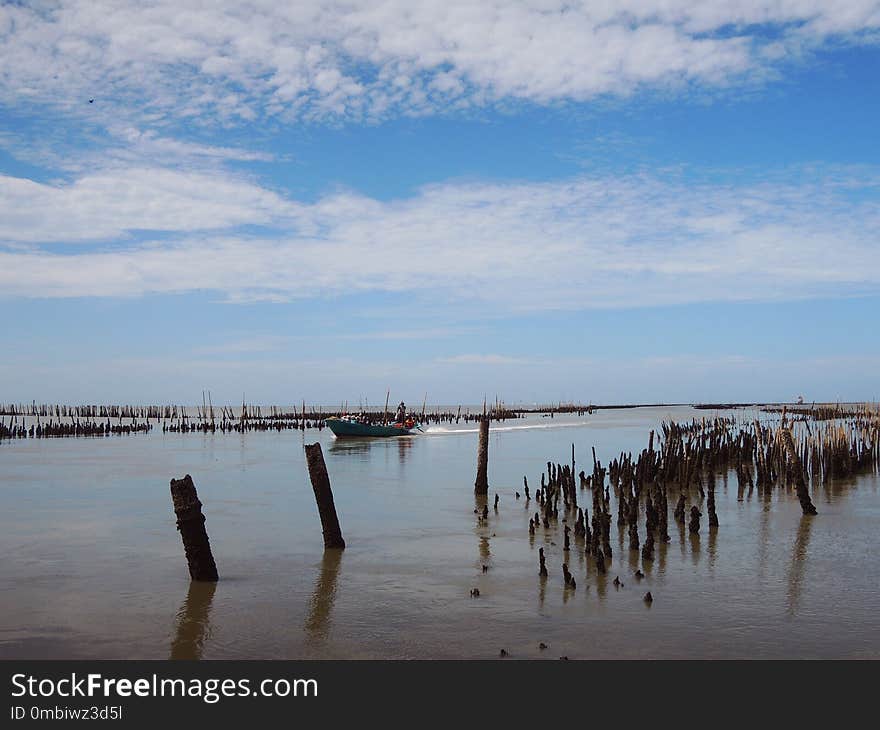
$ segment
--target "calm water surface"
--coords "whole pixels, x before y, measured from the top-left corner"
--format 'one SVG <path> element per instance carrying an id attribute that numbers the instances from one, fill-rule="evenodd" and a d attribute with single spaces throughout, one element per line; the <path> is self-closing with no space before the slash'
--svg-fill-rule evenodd
<path id="1" fill-rule="evenodd" d="M 702 417 L 707 413 L 680 407 L 596 412 L 586 417 L 529 418 L 493 428 L 490 445 L 490 514 L 488 526 L 477 526 L 473 491 L 477 434 L 473 425 L 434 427 L 424 436 L 393 440 L 336 442 L 330 433 L 306 432 L 305 442 L 321 441 L 348 549 L 324 555 L 319 521 L 305 465 L 302 432 L 215 435 L 155 433 L 128 437 L 24 440 L 0 443 L 0 658 L 493 658 L 504 647 L 513 658 L 796 657 L 880 657 L 880 569 L 870 550 L 880 525 L 880 497 L 876 475 L 813 489 L 819 516 L 804 519 L 794 494 L 780 488 L 765 496 L 746 490 L 740 502 L 734 471 L 718 479 L 716 500 L 720 529 L 710 532 L 705 517 L 699 538 L 682 533 L 670 515 L 671 544 L 657 544 L 654 561 L 644 566 L 612 523 L 613 560 L 603 578 L 577 549 L 568 560 L 579 586 L 572 592 L 562 587 L 562 527 L 528 538 L 528 519 L 537 506 L 514 498 L 525 474 L 533 492 L 548 461 L 569 463 L 574 442 L 578 468 L 591 472 L 591 445 L 605 465 L 622 450 L 641 450 L 661 419 Z M 217 585 L 191 584 L 171 507 L 169 479 L 191 473 L 199 491 L 221 580 Z M 551 577 L 542 585 L 538 577 L 538 548 L 544 546 Z M 648 575 L 639 583 L 632 576 L 638 566 Z M 648 589 L 656 600 L 648 607 L 641 598 Z M 496 492 L 502 497 L 497 514 L 491 507 Z M 586 491 L 579 501 L 593 508 Z"/>

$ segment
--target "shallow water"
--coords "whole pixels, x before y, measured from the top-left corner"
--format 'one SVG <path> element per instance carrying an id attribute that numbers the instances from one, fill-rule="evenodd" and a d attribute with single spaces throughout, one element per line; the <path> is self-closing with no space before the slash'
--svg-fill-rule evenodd
<path id="1" fill-rule="evenodd" d="M 880 569 L 869 549 L 880 522 L 880 482 L 876 475 L 814 488 L 818 517 L 803 518 L 794 493 L 781 488 L 739 496 L 734 471 L 718 479 L 716 498 L 720 527 L 710 532 L 705 519 L 698 539 L 682 533 L 670 514 L 670 544 L 657 544 L 655 560 L 644 568 L 612 521 L 613 560 L 602 578 L 574 543 L 568 562 L 579 584 L 573 592 L 562 587 L 562 526 L 529 539 L 527 522 L 537 505 L 514 499 L 526 474 L 533 493 L 548 460 L 569 464 L 574 442 L 578 469 L 592 470 L 591 445 L 605 465 L 622 450 L 641 450 L 662 418 L 688 419 L 711 414 L 682 407 L 599 411 L 586 417 L 528 418 L 493 427 L 490 440 L 489 526 L 477 526 L 473 490 L 477 438 L 475 425 L 433 427 L 426 435 L 393 440 L 335 441 L 329 432 L 307 431 L 305 442 L 321 441 L 347 546 L 346 551 L 323 554 L 320 524 L 305 465 L 302 432 L 230 434 L 161 434 L 100 438 L 32 439 L 0 443 L 0 657 L 103 658 L 493 658 L 504 647 L 513 658 L 720 657 L 880 657 Z M 169 495 L 168 480 L 190 473 L 198 489 L 221 579 L 217 586 L 190 583 Z M 550 575 L 544 584 L 538 578 L 538 548 L 544 546 Z M 502 496 L 497 514 L 490 508 L 496 492 Z M 648 575 L 639 583 L 632 575 L 638 566 Z M 648 607 L 641 598 L 648 589 L 656 600 Z M 617 574 L 625 585 L 617 590 L 612 582 Z M 579 501 L 592 507 L 586 491 Z"/>

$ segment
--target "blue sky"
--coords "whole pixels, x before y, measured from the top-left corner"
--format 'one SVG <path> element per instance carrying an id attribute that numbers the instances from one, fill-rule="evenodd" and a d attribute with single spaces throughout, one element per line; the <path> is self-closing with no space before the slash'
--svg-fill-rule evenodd
<path id="1" fill-rule="evenodd" d="M 381 401 L 387 386 L 400 398 L 443 402 L 591 400 L 596 403 L 880 398 L 880 351 L 874 331 L 880 304 L 880 74 L 880 2 L 602 3 L 410 3 L 388 2 L 330 4 L 77 2 L 0 4 L 0 286 L 6 353 L 0 364 L 0 400 L 195 402 L 208 387 L 218 401 L 298 402 Z"/>

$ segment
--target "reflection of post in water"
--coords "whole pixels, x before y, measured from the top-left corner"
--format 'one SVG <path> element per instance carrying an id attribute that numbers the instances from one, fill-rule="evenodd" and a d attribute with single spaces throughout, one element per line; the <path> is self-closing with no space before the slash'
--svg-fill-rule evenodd
<path id="1" fill-rule="evenodd" d="M 708 566 L 710 571 L 710 575 L 713 573 L 716 557 L 717 537 L 718 527 L 714 526 L 710 526 L 708 529 Z"/>
<path id="2" fill-rule="evenodd" d="M 791 563 L 788 575 L 788 588 L 787 592 L 788 616 L 796 616 L 801 593 L 812 524 L 812 516 L 806 514 L 801 517 L 793 550 Z"/>
<path id="3" fill-rule="evenodd" d="M 760 578 L 764 578 L 769 556 L 770 523 L 769 504 L 765 499 L 765 504 L 763 504 L 760 519 L 757 545 L 758 549 L 758 574 Z M 770 492 L 765 486 L 765 493 Z"/>
<path id="4" fill-rule="evenodd" d="M 628 550 L 628 565 L 631 573 L 635 573 L 635 571 L 639 569 L 639 556 L 640 554 L 638 550 Z"/>
<path id="5" fill-rule="evenodd" d="M 479 536 L 479 553 L 482 564 L 487 564 L 489 560 L 491 555 L 489 538 L 485 536 Z"/>
<path id="6" fill-rule="evenodd" d="M 607 592 L 607 575 L 603 573 L 597 571 L 596 581 L 597 591 L 598 597 L 605 600 Z"/>
<path id="7" fill-rule="evenodd" d="M 189 587 L 188 594 L 177 615 L 175 634 L 171 644 L 170 659 L 175 660 L 179 659 L 184 660 L 200 659 L 205 641 L 210 635 L 209 613 L 216 588 L 216 582 L 192 581 Z"/>
<path id="8" fill-rule="evenodd" d="M 700 539 L 698 534 L 691 533 L 689 536 L 691 551 L 692 562 L 696 567 L 699 563 L 701 548 Z"/>
<path id="9" fill-rule="evenodd" d="M 323 554 L 320 572 L 316 581 L 314 590 L 311 600 L 305 628 L 307 633 L 313 638 L 326 639 L 328 633 L 330 616 L 335 598 L 337 586 L 337 580 L 343 552 L 341 549 L 326 549 Z"/>

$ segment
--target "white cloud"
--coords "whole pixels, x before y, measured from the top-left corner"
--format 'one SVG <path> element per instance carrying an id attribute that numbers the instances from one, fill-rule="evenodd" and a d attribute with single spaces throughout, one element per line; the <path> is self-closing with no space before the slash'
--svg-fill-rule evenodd
<path id="1" fill-rule="evenodd" d="M 16 178 L 0 178 L 0 240 L 19 244 L 0 251 L 0 295 L 33 297 L 119 296 L 213 290 L 233 301 L 273 301 L 379 292 L 403 293 L 413 301 L 479 302 L 482 311 L 641 306 L 719 300 L 782 299 L 874 293 L 880 288 L 880 217 L 876 175 L 869 170 L 803 171 L 798 183 L 770 181 L 757 185 L 700 183 L 670 176 L 586 177 L 551 183 L 451 183 L 427 187 L 411 198 L 383 202 L 345 191 L 305 205 L 232 176 L 137 168 L 92 174 L 65 185 L 47 186 Z M 125 233 L 139 229 L 170 231 L 168 239 L 124 244 Z M 110 241 L 99 248 L 48 250 L 43 243 Z M 249 224 L 272 226 L 263 236 L 241 234 L 236 227 Z"/>
<path id="2" fill-rule="evenodd" d="M 247 180 L 232 176 L 154 167 L 112 167 L 84 175 L 71 183 L 41 184 L 25 179 L 0 175 L 0 240 L 24 242 L 53 241 L 93 241 L 117 238 L 130 231 L 141 229 L 156 231 L 186 231 L 227 228 L 243 224 L 265 225 L 294 214 L 296 206 L 278 195 Z"/>
<path id="3" fill-rule="evenodd" d="M 30 6 L 0 5 L 0 98 L 11 104 L 47 103 L 94 117 L 206 120 L 232 122 L 267 115 L 356 118 L 425 113 L 516 98 L 540 103 L 627 94 L 641 88 L 675 88 L 694 84 L 718 87 L 742 80 L 761 80 L 785 59 L 794 59 L 830 41 L 876 42 L 880 23 L 880 6 L 876 0 L 619 0 L 612 2 L 473 0 L 437 0 L 415 3 L 404 0 L 354 0 L 330 3 L 320 0 L 181 3 L 168 0 L 62 0 Z"/>

